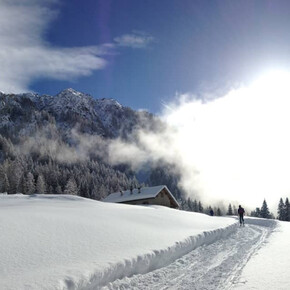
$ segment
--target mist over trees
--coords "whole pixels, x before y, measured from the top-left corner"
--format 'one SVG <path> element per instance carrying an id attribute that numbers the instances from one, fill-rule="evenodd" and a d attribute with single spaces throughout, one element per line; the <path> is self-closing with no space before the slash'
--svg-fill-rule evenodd
<path id="1" fill-rule="evenodd" d="M 145 177 L 141 178 L 125 164 L 114 166 L 108 161 L 109 157 L 106 148 L 109 141 L 118 138 L 126 139 L 131 138 L 135 129 L 142 128 L 151 131 L 162 130 L 162 122 L 146 111 L 135 111 L 127 107 L 122 106 L 113 99 L 94 99 L 88 95 L 68 89 L 53 97 L 48 95 L 40 96 L 36 94 L 23 94 L 17 95 L 0 93 L 0 192 L 31 194 L 73 194 L 93 199 L 100 200 L 113 192 L 128 189 L 132 186 L 137 187 L 141 184 L 150 186 L 166 184 L 175 197 L 186 210 L 196 210 L 203 212 L 203 204 L 198 199 L 195 209 L 186 199 L 185 194 L 178 185 L 179 175 L 167 164 L 163 164 L 159 167 L 148 167 Z"/>
<path id="2" fill-rule="evenodd" d="M 149 121 L 153 117 L 149 114 L 136 112 L 128 108 L 120 106 L 117 102 L 111 100 L 107 101 L 95 100 L 91 97 L 71 90 L 67 90 L 54 97 L 29 94 L 17 95 L 9 95 L 0 93 L 0 191 L 10 194 L 20 193 L 27 194 L 74 194 L 99 200 L 111 193 L 123 189 L 127 189 L 132 185 L 137 187 L 139 184 L 134 174 L 128 174 L 109 164 L 106 160 L 106 156 L 100 156 L 102 143 L 97 141 L 119 136 L 132 131 L 135 126 L 142 126 L 141 119 L 148 117 Z"/>

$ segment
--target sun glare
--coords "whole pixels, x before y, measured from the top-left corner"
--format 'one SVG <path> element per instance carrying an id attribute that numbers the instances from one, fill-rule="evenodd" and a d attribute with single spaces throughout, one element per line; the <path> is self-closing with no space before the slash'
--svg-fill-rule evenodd
<path id="1" fill-rule="evenodd" d="M 280 70 L 272 70 L 274 71 L 269 71 L 263 74 L 254 81 L 250 87 L 251 89 L 259 91 L 260 93 L 262 92 L 266 95 L 274 93 L 276 94 L 278 93 L 282 93 L 283 95 L 290 92 L 290 73 L 286 71 Z"/>

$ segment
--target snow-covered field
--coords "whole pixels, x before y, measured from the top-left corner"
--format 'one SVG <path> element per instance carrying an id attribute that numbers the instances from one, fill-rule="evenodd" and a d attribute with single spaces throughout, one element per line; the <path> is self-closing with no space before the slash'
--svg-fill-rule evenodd
<path id="1" fill-rule="evenodd" d="M 290 266 L 290 260 L 287 256 L 288 242 L 290 238 L 290 224 L 260 219 L 247 219 L 245 228 L 237 227 L 237 220 L 232 217 L 211 217 L 202 214 L 185 212 L 168 208 L 153 206 L 149 207 L 104 203 L 68 195 L 38 195 L 30 196 L 17 195 L 13 196 L 0 196 L 0 289 L 214 289 L 290 289 L 288 270 Z M 274 286 L 269 288 L 268 279 Z"/>

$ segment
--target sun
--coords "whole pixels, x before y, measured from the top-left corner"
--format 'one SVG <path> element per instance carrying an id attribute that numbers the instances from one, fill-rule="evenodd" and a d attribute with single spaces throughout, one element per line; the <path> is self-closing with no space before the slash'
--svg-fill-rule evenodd
<path id="1" fill-rule="evenodd" d="M 250 88 L 255 91 L 258 91 L 266 95 L 280 94 L 285 95 L 286 93 L 289 97 L 290 95 L 290 72 L 285 70 L 271 70 L 266 72 L 261 75 L 251 84 Z"/>

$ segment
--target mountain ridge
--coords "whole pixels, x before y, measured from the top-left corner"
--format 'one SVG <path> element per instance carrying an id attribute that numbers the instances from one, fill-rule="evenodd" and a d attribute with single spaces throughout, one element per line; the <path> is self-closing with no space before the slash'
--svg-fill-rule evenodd
<path id="1" fill-rule="evenodd" d="M 113 98 L 108 99 L 104 98 L 100 99 L 93 98 L 91 95 L 79 92 L 71 88 L 67 88 L 54 96 L 46 95 L 40 95 L 35 93 L 13 94 L 0 94 L 0 114 L 2 121 L 0 119 L 0 127 L 6 126 L 11 127 L 15 125 L 19 126 L 17 118 L 17 114 L 21 116 L 25 115 L 25 110 L 30 112 L 31 117 L 37 112 L 41 114 L 45 112 L 55 118 L 57 125 L 65 127 L 71 129 L 79 123 L 82 123 L 81 129 L 83 133 L 96 134 L 104 137 L 115 138 L 120 136 L 124 137 L 138 127 L 145 127 L 151 122 L 156 122 L 156 117 L 149 113 L 144 111 L 141 112 L 132 110 L 131 108 L 123 106 Z"/>

